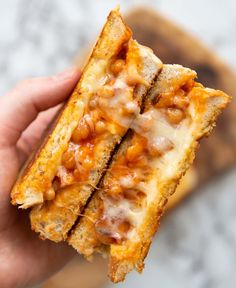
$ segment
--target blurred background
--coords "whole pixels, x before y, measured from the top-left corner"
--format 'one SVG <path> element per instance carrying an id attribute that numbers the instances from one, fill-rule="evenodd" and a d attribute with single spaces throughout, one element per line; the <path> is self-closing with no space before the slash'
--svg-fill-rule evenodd
<path id="1" fill-rule="evenodd" d="M 110 10 L 120 3 L 122 12 L 134 32 L 134 38 L 151 47 L 164 62 L 182 64 L 197 70 L 200 81 L 209 86 L 222 89 L 236 98 L 236 77 L 233 71 L 236 67 L 236 5 L 234 0 L 200 0 L 196 1 L 182 0 L 137 0 L 121 1 L 105 0 L 96 1 L 71 0 L 67 1 L 45 0 L 9 0 L 0 2 L 0 72 L 1 78 L 0 95 L 2 95 L 20 80 L 28 77 L 55 74 L 73 63 L 82 63 L 102 26 Z M 114 285 L 106 281 L 106 264 L 100 258 L 90 265 L 78 257 L 61 272 L 40 286 L 44 288 L 72 288 L 76 287 L 85 288 L 120 288 L 163 287 L 200 288 L 236 287 L 236 168 L 236 117 L 235 100 L 221 118 L 218 126 L 213 135 L 201 145 L 195 164 L 185 178 L 162 221 L 158 234 L 155 238 L 146 261 L 146 267 L 141 276 L 134 272 L 129 275 L 125 283 Z"/>

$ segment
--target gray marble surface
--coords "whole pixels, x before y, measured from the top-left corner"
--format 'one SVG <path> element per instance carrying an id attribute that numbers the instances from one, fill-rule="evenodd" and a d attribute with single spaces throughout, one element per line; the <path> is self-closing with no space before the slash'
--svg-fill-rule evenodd
<path id="1" fill-rule="evenodd" d="M 120 3 L 123 13 L 129 8 L 139 4 L 147 4 L 158 9 L 196 35 L 211 47 L 234 68 L 236 68 L 236 2 L 232 0 L 200 0 L 196 1 L 184 0 L 167 0 L 125 1 L 101 0 L 97 1 L 61 0 L 9 0 L 0 2 L 0 72 L 1 78 L 0 95 L 2 95 L 19 80 L 28 77 L 51 74 L 58 72 L 71 64 L 74 58 L 94 39 L 101 27 L 109 10 Z M 146 262 L 146 268 L 141 276 L 131 272 L 126 282 L 115 286 L 121 288 L 162 287 L 166 288 L 179 287 L 183 288 L 206 287 L 236 287 L 236 228 L 236 169 L 213 181 L 189 198 L 162 221 L 161 228 L 152 246 Z"/>

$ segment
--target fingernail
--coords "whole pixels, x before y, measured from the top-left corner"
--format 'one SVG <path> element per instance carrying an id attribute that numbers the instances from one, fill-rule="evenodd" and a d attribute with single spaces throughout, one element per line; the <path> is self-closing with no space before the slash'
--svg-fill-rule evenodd
<path id="1" fill-rule="evenodd" d="M 75 74 L 78 74 L 79 73 L 79 69 L 78 68 L 74 66 L 75 67 L 72 67 L 68 68 L 63 71 L 59 73 L 54 76 L 56 80 L 65 80 L 71 78 L 75 76 Z"/>

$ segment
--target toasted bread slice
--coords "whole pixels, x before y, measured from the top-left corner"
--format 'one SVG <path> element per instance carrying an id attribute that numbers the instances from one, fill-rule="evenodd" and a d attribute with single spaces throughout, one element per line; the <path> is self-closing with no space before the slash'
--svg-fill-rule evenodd
<path id="1" fill-rule="evenodd" d="M 78 85 L 67 105 L 54 130 L 34 161 L 30 164 L 23 176 L 19 179 L 12 192 L 13 203 L 19 204 L 24 208 L 37 204 L 30 213 L 31 225 L 32 229 L 40 233 L 41 238 L 47 238 L 57 242 L 65 239 L 69 231 L 98 183 L 115 147 L 119 143 L 131 124 L 133 119 L 139 114 L 143 98 L 162 67 L 162 63 L 153 53 L 150 49 L 140 45 L 132 39 L 130 30 L 124 24 L 118 11 L 112 11 L 106 24 Z"/>
<path id="2" fill-rule="evenodd" d="M 117 10 L 113 11 L 109 16 L 106 24 L 100 36 L 88 63 L 84 70 L 79 82 L 57 122 L 54 129 L 45 141 L 40 149 L 26 167 L 22 171 L 12 191 L 11 195 L 13 204 L 20 205 L 20 208 L 27 208 L 36 204 L 40 204 L 47 200 L 47 191 L 51 190 L 53 180 L 61 163 L 63 154 L 67 148 L 73 132 L 78 125 L 80 120 L 86 112 L 88 102 L 99 85 L 101 85 L 107 69 L 112 58 L 119 53 L 122 48 L 130 39 L 132 34 L 129 28 L 125 26 Z"/>
<path id="3" fill-rule="evenodd" d="M 215 124 L 216 118 L 229 102 L 230 97 L 220 91 L 206 88 L 194 81 L 196 72 L 178 65 L 164 65 L 164 66 L 145 103 L 144 112 L 133 123 L 131 131 L 121 144 L 101 184 L 101 188 L 94 194 L 77 225 L 67 241 L 79 252 L 90 258 L 94 252 L 101 252 L 109 255 L 109 276 L 114 283 L 124 280 L 126 274 L 134 268 L 141 272 L 144 266 L 143 261 L 147 254 L 150 244 L 159 224 L 160 219 L 168 199 L 174 192 L 180 180 L 193 161 L 200 138 L 208 135 Z"/>

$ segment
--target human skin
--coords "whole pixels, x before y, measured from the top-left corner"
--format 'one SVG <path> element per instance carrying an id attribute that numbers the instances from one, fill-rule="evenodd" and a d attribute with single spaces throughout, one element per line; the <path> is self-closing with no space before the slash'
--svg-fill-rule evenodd
<path id="1" fill-rule="evenodd" d="M 41 282 L 57 271 L 73 257 L 74 253 L 70 247 L 63 243 L 57 244 L 47 240 L 43 241 L 39 239 L 35 232 L 31 232 L 28 211 L 19 210 L 10 204 L 10 191 L 16 179 L 20 168 L 39 141 L 43 133 L 59 108 L 60 104 L 66 100 L 74 88 L 80 77 L 80 72 L 75 68 L 71 68 L 55 76 L 37 78 L 25 80 L 19 84 L 4 96 L 0 98 L 0 287 L 7 288 L 30 287 L 33 285 Z"/>

